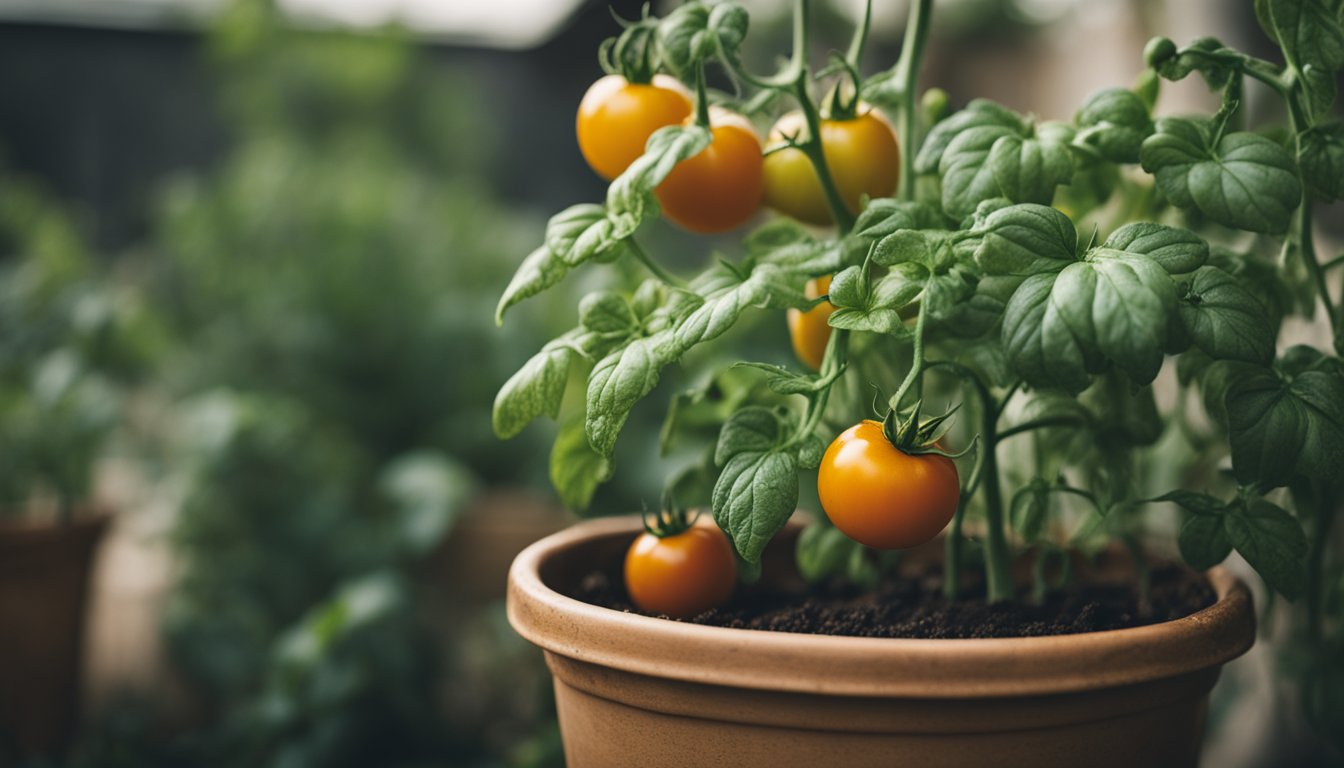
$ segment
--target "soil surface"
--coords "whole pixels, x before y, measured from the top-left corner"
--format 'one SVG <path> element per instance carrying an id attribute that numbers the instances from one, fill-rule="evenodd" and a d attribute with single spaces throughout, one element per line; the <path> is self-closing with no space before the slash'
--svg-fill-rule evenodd
<path id="1" fill-rule="evenodd" d="M 1204 576 L 1175 565 L 1154 565 L 1148 601 L 1141 601 L 1134 586 L 1096 583 L 1078 585 L 1071 591 L 1049 592 L 1040 603 L 1015 601 L 987 604 L 981 596 L 950 602 L 941 595 L 941 578 L 934 570 L 921 577 L 906 577 L 864 594 L 842 586 L 817 586 L 806 592 L 784 592 L 740 587 L 732 603 L 689 619 L 690 623 L 733 628 L 843 636 L 944 639 L 1047 636 L 1119 629 L 1163 622 L 1187 616 L 1215 603 L 1215 594 Z M 573 597 L 601 607 L 653 616 L 631 606 L 620 578 L 596 570 L 584 580 Z"/>

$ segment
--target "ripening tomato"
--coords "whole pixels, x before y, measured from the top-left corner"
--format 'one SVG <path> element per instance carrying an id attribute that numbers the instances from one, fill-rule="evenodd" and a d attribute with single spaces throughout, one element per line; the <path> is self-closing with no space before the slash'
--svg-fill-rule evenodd
<path id="1" fill-rule="evenodd" d="M 823 154 L 841 197 L 851 212 L 857 215 L 863 194 L 873 198 L 890 196 L 895 191 L 900 169 L 899 149 L 892 127 L 877 111 L 861 107 L 861 114 L 850 120 L 821 120 L 820 126 Z M 820 225 L 833 224 L 833 218 L 819 179 L 810 161 L 801 150 L 790 148 L 771 153 L 764 159 L 765 201 L 769 207 L 804 222 Z M 800 112 L 790 112 L 780 118 L 770 132 L 767 147 L 781 145 L 787 136 L 798 136 L 806 131 L 805 119 Z"/>
<path id="2" fill-rule="evenodd" d="M 643 154 L 648 138 L 660 128 L 681 123 L 692 113 L 693 101 L 690 93 L 676 78 L 657 74 L 649 84 L 630 83 L 621 75 L 608 75 L 595 82 L 588 90 L 581 101 L 576 120 L 578 142 L 584 158 L 597 173 L 609 181 L 618 176 Z"/>
<path id="3" fill-rule="evenodd" d="M 626 589 L 633 603 L 642 610 L 680 618 L 689 618 L 726 603 L 732 595 L 736 582 L 734 555 L 729 540 L 713 523 L 696 523 L 682 532 L 660 538 L 648 532 L 639 535 L 627 552 L 624 567 Z"/>
<path id="4" fill-rule="evenodd" d="M 960 496 L 959 479 L 955 463 L 947 457 L 935 454 L 907 454 L 888 442 L 880 422 L 865 420 L 840 434 L 825 451 L 818 473 L 818 492 L 823 509 L 834 525 L 851 538 L 867 546 L 882 549 L 903 549 L 916 546 L 934 538 L 953 518 Z"/>
<path id="5" fill-rule="evenodd" d="M 666 218 L 692 232 L 707 234 L 728 231 L 745 223 L 759 209 L 763 193 L 763 161 L 761 144 L 753 126 L 743 116 L 715 107 L 710 112 L 712 143 L 698 154 L 679 163 L 655 191 Z"/>
<path id="6" fill-rule="evenodd" d="M 831 334 L 831 329 L 827 322 L 835 307 L 827 301 L 805 311 L 790 308 L 787 313 L 787 322 L 793 348 L 799 360 L 815 371 L 820 369 Z M 805 297 L 812 299 L 828 293 L 831 280 L 831 276 L 822 276 L 809 281 L 805 288 Z"/>

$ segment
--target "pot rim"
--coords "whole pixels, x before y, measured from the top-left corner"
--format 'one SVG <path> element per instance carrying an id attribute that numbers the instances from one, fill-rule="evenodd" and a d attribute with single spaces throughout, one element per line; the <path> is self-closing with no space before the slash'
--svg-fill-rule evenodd
<path id="1" fill-rule="evenodd" d="M 712 627 L 627 613 L 586 603 L 552 590 L 540 578 L 541 566 L 591 538 L 633 536 L 643 529 L 638 515 L 585 521 L 534 543 L 517 556 L 508 573 L 507 618 L 521 636 L 544 650 L 580 661 L 634 673 L 682 681 L 761 690 L 843 696 L 958 698 L 1058 694 L 1142 683 L 1216 667 L 1244 653 L 1254 643 L 1255 621 L 1251 596 L 1245 584 L 1220 565 L 1206 572 L 1218 599 L 1213 605 L 1181 619 L 1141 627 L 1049 637 L 952 639 L 867 638 Z"/>

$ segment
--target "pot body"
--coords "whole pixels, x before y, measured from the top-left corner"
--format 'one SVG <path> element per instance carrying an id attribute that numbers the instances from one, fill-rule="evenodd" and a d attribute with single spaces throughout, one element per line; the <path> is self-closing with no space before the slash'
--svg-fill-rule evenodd
<path id="1" fill-rule="evenodd" d="M 537 543 L 519 556 L 510 574 L 509 617 L 517 631 L 543 649 L 554 678 L 561 731 L 570 768 L 617 766 L 922 766 L 1192 766 L 1197 763 L 1209 693 L 1223 663 L 1248 650 L 1254 638 L 1253 610 L 1247 588 L 1220 568 L 1208 574 L 1219 598 L 1215 605 L 1184 619 L 1148 627 L 1056 637 L 973 640 L 912 640 L 834 637 L 706 627 L 616 612 L 566 597 L 593 568 L 615 563 L 642 525 L 636 517 L 588 522 Z M 767 552 L 766 579 L 789 579 L 792 550 L 787 536 Z"/>
<path id="2" fill-rule="evenodd" d="M 81 650 L 91 561 L 110 520 L 104 513 L 79 517 L 67 525 L 7 525 L 0 527 L 0 739 L 13 742 L 22 754 L 48 754 L 60 749 L 71 737 L 76 719 Z"/>

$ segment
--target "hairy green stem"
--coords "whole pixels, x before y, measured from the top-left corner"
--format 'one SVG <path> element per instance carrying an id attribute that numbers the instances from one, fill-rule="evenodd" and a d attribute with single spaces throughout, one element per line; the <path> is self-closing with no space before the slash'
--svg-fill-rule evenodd
<path id="1" fill-rule="evenodd" d="M 903 400 L 912 386 L 916 387 L 917 397 L 922 394 L 922 377 L 925 366 L 923 344 L 928 302 L 921 299 L 914 334 L 911 366 L 905 378 L 890 402 L 890 406 L 893 411 L 899 412 Z M 918 412 L 913 417 L 918 419 Z"/>
<path id="2" fill-rule="evenodd" d="M 932 15 L 932 0 L 911 0 L 902 50 L 893 77 L 900 83 L 902 104 L 900 117 L 902 125 L 900 139 L 901 149 L 901 161 L 904 166 L 900 181 L 899 198 L 903 200 L 914 200 L 915 178 L 911 169 L 917 148 L 916 135 L 918 129 L 917 110 L 917 82 Z"/>
<path id="3" fill-rule="evenodd" d="M 638 245 L 634 239 L 630 238 L 626 241 L 628 247 L 637 260 L 647 268 L 657 279 L 670 287 L 681 289 L 685 287 L 685 283 L 665 269 L 655 261 Z"/>
<path id="4" fill-rule="evenodd" d="M 985 443 L 985 489 L 987 533 L 985 553 L 988 590 L 987 599 L 992 603 L 1013 597 L 1013 585 L 1011 575 L 1011 557 L 1006 538 L 1002 493 L 996 455 L 998 440 L 996 425 L 998 414 L 987 407 L 982 419 L 981 436 Z"/>
<path id="5" fill-rule="evenodd" d="M 1059 416 L 1044 417 L 1027 421 L 1004 430 L 998 434 L 998 441 L 1006 440 L 1011 437 L 1044 428 L 1063 426 L 1072 426 L 1081 427 L 1087 425 L 1087 421 L 1083 417 L 1074 415 L 1063 415 Z"/>
<path id="6" fill-rule="evenodd" d="M 698 61 L 695 70 L 695 93 L 696 125 L 707 128 L 711 127 L 709 108 L 709 102 L 707 93 L 704 61 Z"/>
<path id="7" fill-rule="evenodd" d="M 873 0 L 866 0 L 863 17 L 853 36 L 845 58 L 851 69 L 855 71 L 859 71 L 861 61 L 871 26 Z"/>
<path id="8" fill-rule="evenodd" d="M 996 429 L 1001 410 L 989 389 L 974 371 L 958 363 L 940 360 L 929 363 L 927 368 L 940 367 L 950 369 L 973 387 L 980 405 L 981 431 L 980 437 L 984 444 L 977 455 L 970 479 L 963 489 L 953 521 L 953 528 L 945 545 L 944 590 L 949 599 L 957 599 L 960 575 L 954 565 L 959 562 L 962 543 L 961 525 L 966 505 L 985 480 L 987 527 L 985 563 L 989 601 L 993 602 L 1010 599 L 1014 592 L 1011 574 L 1011 557 L 1005 533 L 1002 493 L 995 452 L 998 440 Z"/>

